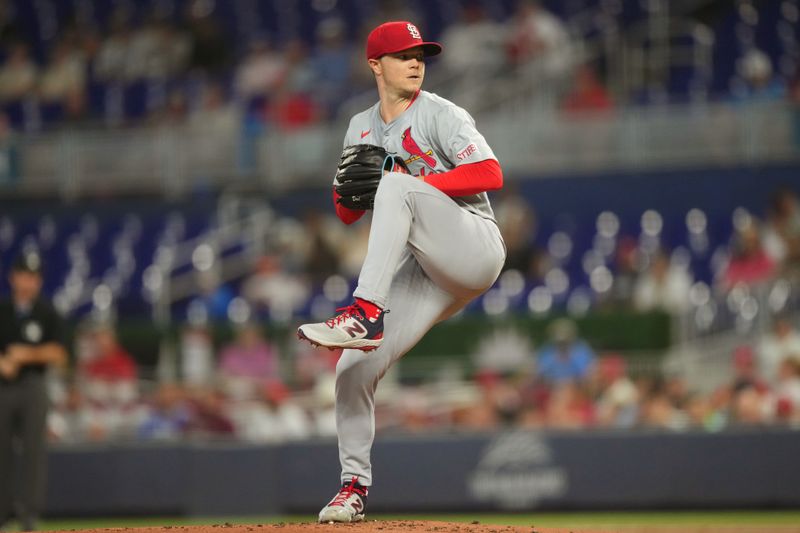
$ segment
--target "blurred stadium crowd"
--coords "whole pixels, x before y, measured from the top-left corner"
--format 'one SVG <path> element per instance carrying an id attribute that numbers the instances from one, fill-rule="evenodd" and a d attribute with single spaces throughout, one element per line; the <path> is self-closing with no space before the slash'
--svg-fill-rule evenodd
<path id="1" fill-rule="evenodd" d="M 776 190 L 765 221 L 738 212 L 725 252 L 712 263 L 710 285 L 696 279 L 684 256 L 689 251 L 649 248 L 645 231 L 639 239 L 619 237 L 616 241 L 608 288 L 596 287 L 592 310 L 662 311 L 678 319 L 698 317 L 693 300 L 712 297 L 733 306 L 737 293 L 765 291 L 775 316 L 768 329 L 756 333 L 725 355 L 731 378 L 712 389 L 694 390 L 683 373 L 653 367 L 630 369 L 623 354 L 595 351 L 580 335 L 573 320 L 564 317 L 550 322 L 547 339 L 537 346 L 525 332 L 500 329 L 482 340 L 471 355 L 474 371 L 466 376 L 461 369 L 442 368 L 422 379 L 388 376 L 380 397 L 379 431 L 486 430 L 506 425 L 571 429 L 651 427 L 674 430 L 697 428 L 714 431 L 735 425 L 800 424 L 800 334 L 793 321 L 796 307 L 775 295 L 800 277 L 800 203 L 791 189 Z M 297 268 L 290 268 L 292 253 L 263 256 L 258 270 L 236 288 L 228 285 L 188 305 L 189 317 L 172 352 L 162 352 L 158 368 L 141 368 L 116 340 L 113 325 L 91 314 L 80 327 L 74 348 L 76 364 L 68 386 L 58 381 L 52 390 L 57 403 L 50 420 L 51 436 L 59 441 L 122 439 L 230 438 L 266 442 L 334 435 L 333 382 L 338 353 L 266 337 L 256 309 L 283 309 L 272 320 L 290 320 L 313 286 L 329 286 L 327 290 L 349 295 L 349 283 L 365 252 L 368 224 L 358 225 L 361 245 L 333 246 L 340 225 L 321 223 L 321 215 L 313 215 L 291 242 L 308 244 Z M 522 198 L 510 194 L 497 204 L 499 219 L 510 248 L 504 278 L 540 279 L 544 288 L 557 276 L 558 254 L 551 249 L 539 250 L 530 239 L 516 240 L 515 232 L 530 227 L 534 213 Z M 234 325 L 236 338 L 220 347 L 215 343 L 211 321 L 227 317 Z M 549 313 L 531 292 L 529 312 Z M 484 302 L 484 311 L 492 313 L 491 304 Z M 571 314 L 580 315 L 582 310 L 572 307 Z"/>
<path id="2" fill-rule="evenodd" d="M 699 2 L 683 16 L 702 23 L 671 39 L 686 39 L 695 62 L 688 66 L 647 62 L 639 79 L 615 63 L 602 47 L 620 45 L 666 2 L 597 0 L 535 1 L 385 1 L 43 0 L 0 0 L 0 148 L 22 133 L 179 125 L 222 132 L 238 140 L 272 130 L 295 130 L 346 117 L 351 102 L 373 88 L 361 49 L 365 31 L 384 19 L 410 19 L 451 52 L 430 64 L 430 86 L 470 108 L 532 92 L 547 106 L 569 113 L 607 111 L 620 106 L 682 102 L 800 101 L 798 1 Z M 127 439 L 232 438 L 262 443 L 334 435 L 333 374 L 338 354 L 266 336 L 263 322 L 290 326 L 297 317 L 326 317 L 349 297 L 367 247 L 368 221 L 346 229 L 312 206 L 289 213 L 263 209 L 261 225 L 236 227 L 232 232 L 256 242 L 245 270 L 224 273 L 216 256 L 226 217 L 207 204 L 176 210 L 159 201 L 126 216 L 113 201 L 84 211 L 59 206 L 46 213 L 0 213 L 0 252 L 5 266 L 19 250 L 38 250 L 46 259 L 46 291 L 60 310 L 80 320 L 70 376 L 52 381 L 51 439 L 65 443 Z M 684 373 L 632 367 L 624 354 L 602 352 L 585 341 L 570 319 L 554 320 L 540 345 L 519 331 L 497 331 L 474 348 L 471 375 L 445 368 L 419 380 L 389 374 L 379 393 L 378 431 L 482 430 L 500 427 L 719 429 L 737 425 L 800 424 L 800 333 L 788 294 L 800 276 L 800 209 L 796 189 L 776 189 L 763 217 L 740 208 L 718 221 L 698 207 L 682 213 L 637 212 L 634 223 L 607 209 L 587 226 L 539 220 L 529 200 L 511 184 L 492 201 L 510 254 L 499 284 L 466 310 L 496 317 L 512 312 L 544 317 L 608 311 L 664 312 L 689 336 L 711 332 L 727 313 L 730 328 L 749 327 L 769 309 L 777 317 L 722 356 L 732 377 L 711 389 L 693 390 Z M 161 352 L 158 367 L 139 364 L 117 340 L 114 321 L 143 316 L 181 323 L 176 344 Z M 179 285 L 157 266 L 182 267 L 192 289 L 166 303 L 166 315 L 156 316 L 166 284 Z M 214 322 L 231 322 L 237 337 L 221 346 L 211 333 Z M 658 43 L 642 39 L 641 50 L 658 50 Z M 767 304 L 752 312 L 754 298 L 763 296 Z M 180 248 L 188 250 L 184 263 L 177 263 Z M 485 91 L 458 93 L 479 85 Z"/>
<path id="3" fill-rule="evenodd" d="M 431 64 L 432 87 L 451 82 L 451 91 L 467 88 L 475 80 L 497 79 L 481 98 L 504 98 L 509 87 L 533 87 L 569 111 L 604 111 L 615 104 L 731 99 L 797 99 L 798 7 L 794 0 L 774 1 L 757 6 L 748 0 L 738 2 L 735 10 L 711 1 L 683 14 L 696 24 L 684 33 L 661 38 L 684 40 L 695 56 L 708 56 L 689 65 L 678 64 L 672 72 L 652 72 L 636 86 L 612 86 L 620 79 L 601 43 L 617 43 L 624 32 L 633 32 L 660 3 L 577 0 L 566 2 L 504 1 L 426 2 L 424 7 L 398 1 L 218 2 L 211 0 L 88 1 L 84 0 L 0 1 L 0 100 L 4 127 L 32 132 L 63 127 L 177 124 L 189 121 L 206 128 L 240 127 L 253 134 L 271 127 L 295 129 L 335 118 L 348 99 L 372 88 L 368 70 L 364 68 L 361 47 L 366 31 L 380 20 L 415 20 L 432 36 L 454 52 Z M 653 64 L 651 69 L 672 70 L 670 64 Z M 708 14 L 720 9 L 731 13 L 715 17 Z"/>
<path id="4" fill-rule="evenodd" d="M 474 378 L 464 380 L 444 373 L 419 383 L 402 383 L 388 376 L 378 400 L 378 432 L 480 431 L 509 427 L 566 429 L 653 428 L 678 431 L 690 429 L 713 431 L 742 426 L 761 427 L 772 424 L 796 426 L 800 421 L 800 333 L 787 318 L 780 318 L 771 332 L 758 339 L 754 345 L 740 345 L 731 356 L 734 378 L 710 392 L 692 391 L 682 375 L 632 375 L 620 354 L 597 354 L 580 337 L 569 318 L 552 322 L 548 341 L 534 350 L 511 352 L 507 348 L 515 343 L 507 334 L 502 340 L 502 358 L 518 357 L 513 367 L 479 369 Z M 334 370 L 338 352 L 305 349 L 287 358 L 253 323 L 239 326 L 236 339 L 216 353 L 207 331 L 201 325 L 188 328 L 182 336 L 183 378 L 159 382 L 140 380 L 136 363 L 115 340 L 113 329 L 100 323 L 81 332 L 78 350 L 80 360 L 70 387 L 54 381 L 55 407 L 49 417 L 49 434 L 54 441 L 67 443 L 116 440 L 171 440 L 187 438 L 219 438 L 258 442 L 274 442 L 336 435 L 333 402 Z M 516 349 L 530 345 L 529 341 L 517 334 Z M 482 356 L 492 349 L 484 345 Z"/>

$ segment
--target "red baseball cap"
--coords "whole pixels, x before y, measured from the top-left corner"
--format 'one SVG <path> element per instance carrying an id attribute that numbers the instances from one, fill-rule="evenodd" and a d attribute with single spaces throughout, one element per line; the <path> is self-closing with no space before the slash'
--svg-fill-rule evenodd
<path id="1" fill-rule="evenodd" d="M 367 39 L 366 54 L 368 59 L 377 59 L 384 55 L 398 52 L 422 45 L 425 56 L 433 56 L 439 54 L 442 50 L 442 45 L 436 42 L 427 42 L 423 41 L 421 34 L 415 25 L 407 21 L 392 21 L 380 25 L 371 31 Z"/>

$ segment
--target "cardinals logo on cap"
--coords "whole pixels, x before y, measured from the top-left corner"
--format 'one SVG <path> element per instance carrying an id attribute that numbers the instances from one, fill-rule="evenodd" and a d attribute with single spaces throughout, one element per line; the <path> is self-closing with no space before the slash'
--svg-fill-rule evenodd
<path id="1" fill-rule="evenodd" d="M 409 22 L 406 26 L 410 34 L 413 39 L 420 40 L 422 39 L 421 35 L 419 31 L 415 25 Z"/>

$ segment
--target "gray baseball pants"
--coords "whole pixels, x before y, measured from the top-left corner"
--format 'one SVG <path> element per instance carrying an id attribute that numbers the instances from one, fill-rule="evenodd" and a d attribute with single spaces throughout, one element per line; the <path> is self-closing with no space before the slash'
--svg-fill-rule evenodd
<path id="1" fill-rule="evenodd" d="M 449 317 L 490 287 L 498 277 L 505 259 L 506 250 L 496 223 L 466 210 L 436 188 L 412 176 L 390 172 L 382 179 L 376 196 L 367 252 L 354 296 L 370 301 L 391 311 L 385 315 L 384 341 L 376 351 L 345 350 L 337 364 L 336 393 L 336 414 L 342 482 L 357 476 L 361 485 L 372 485 L 370 454 L 375 432 L 374 397 L 377 385 L 390 366 L 417 343 L 433 325 Z"/>

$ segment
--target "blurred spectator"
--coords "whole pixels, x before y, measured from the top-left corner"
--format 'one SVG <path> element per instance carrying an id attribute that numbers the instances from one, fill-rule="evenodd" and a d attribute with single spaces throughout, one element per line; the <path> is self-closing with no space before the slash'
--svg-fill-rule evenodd
<path id="1" fill-rule="evenodd" d="M 309 58 L 307 46 L 302 40 L 294 39 L 287 43 L 284 52 L 284 60 L 285 70 L 268 109 L 269 118 L 282 130 L 291 130 L 308 126 L 318 122 L 319 114 L 312 94 L 315 93 L 313 64 Z"/>
<path id="2" fill-rule="evenodd" d="M 542 280 L 548 267 L 546 256 L 534 242 L 538 231 L 536 215 L 534 210 L 513 184 L 502 189 L 496 205 L 495 212 L 499 227 L 507 249 L 507 255 L 504 270 L 516 270 L 523 274 L 528 280 Z"/>
<path id="3" fill-rule="evenodd" d="M 731 400 L 733 393 L 732 386 L 726 385 L 718 388 L 712 392 L 708 399 L 708 414 L 706 417 L 706 429 L 712 431 L 717 431 L 723 429 L 730 422 L 731 416 Z"/>
<path id="4" fill-rule="evenodd" d="M 663 387 L 663 383 L 657 383 L 656 385 L 644 399 L 641 409 L 642 411 L 641 422 L 644 426 L 664 429 L 677 430 L 683 429 L 687 426 L 688 422 L 686 415 L 672 404 L 668 395 Z"/>
<path id="5" fill-rule="evenodd" d="M 483 371 L 477 376 L 476 380 L 482 394 L 480 404 L 488 408 L 488 414 L 477 417 L 481 424 L 475 424 L 474 429 L 492 429 L 500 425 L 510 425 L 516 420 L 522 408 L 522 397 L 519 390 L 510 379 L 504 379 L 503 373 L 492 371 Z"/>
<path id="6" fill-rule="evenodd" d="M 109 35 L 103 41 L 97 53 L 94 63 L 94 75 L 101 81 L 122 83 L 127 80 L 127 66 L 131 37 L 131 31 L 127 19 L 127 15 L 121 11 L 116 11 L 112 16 Z"/>
<path id="7" fill-rule="evenodd" d="M 268 255 L 259 259 L 254 273 L 244 281 L 242 288 L 242 295 L 258 309 L 264 309 L 268 310 L 270 318 L 277 321 L 287 321 L 300 309 L 304 306 L 309 296 L 309 288 L 299 276 L 293 275 L 284 269 L 281 255 Z"/>
<path id="8" fill-rule="evenodd" d="M 332 119 L 339 104 L 345 99 L 348 94 L 352 80 L 354 65 L 351 59 L 354 53 L 344 37 L 345 23 L 341 18 L 329 18 L 320 22 L 316 29 L 317 45 L 312 55 L 312 71 L 315 76 L 314 82 L 315 89 L 314 96 L 323 116 Z"/>
<path id="9" fill-rule="evenodd" d="M 162 383 L 151 400 L 151 404 L 147 413 L 137 430 L 137 436 L 142 439 L 151 440 L 177 440 L 183 436 L 192 423 L 192 412 L 191 407 L 187 401 L 184 390 L 178 385 L 174 383 Z"/>
<path id="10" fill-rule="evenodd" d="M 754 387 L 749 386 L 735 390 L 732 399 L 732 415 L 731 422 L 740 425 L 761 425 L 769 421 L 768 407 L 765 401 L 764 394 Z"/>
<path id="11" fill-rule="evenodd" d="M 159 22 L 159 28 L 160 32 L 159 57 L 155 64 L 150 68 L 163 69 L 165 78 L 172 78 L 180 74 L 184 73 L 188 64 L 192 45 L 191 39 L 188 34 L 167 21 L 163 20 Z"/>
<path id="12" fill-rule="evenodd" d="M 186 92 L 181 87 L 175 87 L 169 91 L 165 106 L 152 109 L 152 113 L 148 119 L 153 126 L 158 126 L 169 127 L 184 124 L 188 117 L 189 109 Z"/>
<path id="13" fill-rule="evenodd" d="M 291 94 L 299 93 L 304 94 L 317 90 L 315 83 L 314 63 L 310 58 L 308 46 L 302 39 L 296 38 L 286 42 L 283 51 L 283 58 L 284 70 L 280 82 L 280 87 Z"/>
<path id="14" fill-rule="evenodd" d="M 679 373 L 670 373 L 664 377 L 664 390 L 671 404 L 682 412 L 685 411 L 688 401 L 691 395 L 689 391 L 688 384 L 684 376 Z"/>
<path id="15" fill-rule="evenodd" d="M 280 358 L 277 348 L 264 337 L 261 327 L 254 323 L 246 323 L 237 327 L 235 340 L 223 348 L 220 355 L 218 370 L 219 375 L 226 389 L 238 398 L 249 398 L 268 382 L 280 382 L 281 378 L 279 366 Z"/>
<path id="16" fill-rule="evenodd" d="M 783 186 L 772 194 L 764 231 L 764 248 L 771 259 L 780 265 L 782 270 L 791 275 L 800 274 L 800 203 L 794 190 Z"/>
<path id="17" fill-rule="evenodd" d="M 658 251 L 650 258 L 650 266 L 636 280 L 633 292 L 633 301 L 635 309 L 639 311 L 645 311 L 660 310 L 677 316 L 689 308 L 689 293 L 692 281 L 685 268 L 672 266 L 668 255 L 663 251 Z"/>
<path id="18" fill-rule="evenodd" d="M 237 435 L 245 441 L 256 442 L 282 442 L 307 438 L 312 435 L 312 428 L 307 413 L 293 400 L 290 390 L 280 382 L 270 382 L 263 386 L 257 401 L 249 402 L 238 402 L 232 409 L 236 427 Z"/>
<path id="19" fill-rule="evenodd" d="M 391 20 L 413 20 L 415 16 L 419 16 L 419 12 L 413 9 L 406 0 L 374 0 L 371 4 L 371 11 L 370 16 L 367 20 L 369 27 L 373 28 L 384 22 Z"/>
<path id="20" fill-rule="evenodd" d="M 578 429 L 586 427 L 593 423 L 594 415 L 594 409 L 591 401 L 581 384 L 571 381 L 562 381 L 555 384 L 546 406 L 545 417 L 547 427 L 562 429 Z"/>
<path id="21" fill-rule="evenodd" d="M 153 16 L 149 16 L 142 24 L 131 32 L 127 53 L 125 78 L 129 80 L 156 79 L 165 79 L 167 72 L 167 56 L 162 54 L 161 29 L 158 22 Z"/>
<path id="22" fill-rule="evenodd" d="M 403 388 L 394 401 L 400 429 L 404 432 L 409 433 L 421 434 L 432 429 L 434 425 L 435 410 L 434 399 L 421 384 L 413 384 Z M 491 407 L 483 402 L 479 402 L 465 411 L 452 414 L 464 428 L 478 429 L 495 424 L 494 413 Z"/>
<path id="23" fill-rule="evenodd" d="M 109 436 L 97 417 L 93 417 L 91 410 L 86 407 L 85 399 L 79 387 L 72 385 L 67 390 L 62 400 L 54 403 L 53 408 L 48 415 L 48 431 L 50 439 L 56 442 L 75 443 L 104 440 Z"/>
<path id="24" fill-rule="evenodd" d="M 779 77 L 775 76 L 771 59 L 765 52 L 753 47 L 746 51 L 744 55 L 737 61 L 737 72 L 744 81 L 743 85 L 734 88 L 733 94 L 736 101 L 743 102 L 761 102 L 765 103 L 778 101 L 784 99 L 786 92 L 786 88 L 783 82 Z"/>
<path id="25" fill-rule="evenodd" d="M 577 68 L 574 74 L 574 80 L 572 88 L 562 101 L 562 109 L 569 114 L 599 113 L 609 111 L 613 108 L 613 102 L 609 94 L 598 78 L 596 74 L 588 64 L 584 64 Z"/>
<path id="26" fill-rule="evenodd" d="M 230 171 L 232 147 L 236 145 L 236 140 L 239 134 L 240 124 L 240 116 L 239 109 L 226 99 L 223 87 L 219 83 L 210 82 L 202 86 L 202 91 L 200 95 L 200 105 L 191 111 L 188 116 L 187 133 L 192 136 L 193 154 L 198 169 L 203 169 L 197 178 L 211 180 L 220 172 Z"/>
<path id="27" fill-rule="evenodd" d="M 374 75 L 367 62 L 364 51 L 360 46 L 350 46 L 350 66 L 351 76 L 349 92 L 348 96 L 353 96 L 356 100 L 364 94 L 371 94 L 375 86 Z M 367 21 L 363 22 L 359 27 L 358 35 L 355 42 L 360 43 L 365 43 L 367 39 L 369 32 L 378 25 L 388 20 L 412 20 L 416 15 L 410 12 L 408 18 L 399 18 L 375 19 L 374 23 Z M 360 103 L 354 104 L 350 103 L 353 109 L 361 105 Z M 345 100 L 344 107 L 348 108 L 348 104 Z M 426 75 L 430 75 L 430 71 L 426 71 Z"/>
<path id="28" fill-rule="evenodd" d="M 370 226 L 368 216 L 349 226 L 347 235 L 342 235 L 337 239 L 340 243 L 346 238 L 346 245 L 339 246 L 339 256 L 341 261 L 340 270 L 341 274 L 351 279 L 357 279 L 367 251 L 368 245 Z"/>
<path id="29" fill-rule="evenodd" d="M 85 64 L 90 67 L 91 72 L 91 66 L 96 58 L 102 43 L 102 37 L 97 27 L 88 21 L 78 20 L 69 21 L 63 29 L 62 40 L 67 43 L 78 53 Z"/>
<path id="30" fill-rule="evenodd" d="M 5 185 L 13 185 L 19 178 L 19 151 L 17 143 L 17 136 L 12 126 L 8 116 L 5 112 L 0 111 L 0 186 Z"/>
<path id="31" fill-rule="evenodd" d="M 190 321 L 182 330 L 180 336 L 180 354 L 179 358 L 180 374 L 184 384 L 193 388 L 205 388 L 210 386 L 214 383 L 216 363 L 212 338 L 207 323 L 203 321 Z"/>
<path id="32" fill-rule="evenodd" d="M 199 106 L 191 111 L 189 118 L 189 127 L 202 139 L 212 139 L 214 143 L 210 142 L 198 148 L 196 156 L 209 151 L 214 152 L 213 145 L 223 145 L 222 139 L 233 138 L 238 131 L 239 119 L 239 114 L 237 110 L 226 97 L 223 86 L 218 83 L 211 82 L 202 86 Z"/>
<path id="33" fill-rule="evenodd" d="M 91 329 L 92 333 L 93 353 L 90 359 L 84 363 L 81 373 L 85 379 L 109 383 L 136 382 L 138 373 L 135 360 L 119 343 L 112 325 L 104 323 L 97 323 Z"/>
<path id="34" fill-rule="evenodd" d="M 776 316 L 772 325 L 772 331 L 764 335 L 758 343 L 757 357 L 758 357 L 757 365 L 759 376 L 768 383 L 773 384 L 777 382 L 780 364 L 787 359 L 795 359 L 800 363 L 800 333 L 793 326 L 787 315 Z"/>
<path id="35" fill-rule="evenodd" d="M 142 26 L 136 29 L 131 35 L 127 52 L 126 79 L 131 80 L 139 80 L 166 81 L 184 70 L 186 66 L 191 47 L 191 41 L 187 35 L 173 26 L 168 20 L 156 13 L 152 13 L 147 19 Z"/>
<path id="36" fill-rule="evenodd" d="M 222 437 L 232 437 L 235 433 L 235 425 L 228 415 L 226 398 L 223 392 L 215 389 L 195 389 L 189 397 L 189 407 L 191 412 L 190 421 L 185 430 L 193 437 L 211 438 Z"/>
<path id="37" fill-rule="evenodd" d="M 505 32 L 503 26 L 488 17 L 480 1 L 468 0 L 462 7 L 457 20 L 445 29 L 441 36 L 441 42 L 445 49 L 457 51 L 456 53 L 442 55 L 441 65 L 446 68 L 450 75 L 459 77 L 464 82 L 474 79 L 484 79 L 501 69 L 504 63 L 504 46 Z"/>
<path id="38" fill-rule="evenodd" d="M 38 74 L 38 69 L 35 63 L 30 58 L 27 45 L 20 43 L 16 43 L 10 47 L 6 60 L 0 69 L 0 101 L 5 102 L 18 101 L 32 94 L 37 82 Z"/>
<path id="39" fill-rule="evenodd" d="M 715 430 L 714 423 L 715 414 L 709 397 L 703 394 L 697 393 L 693 393 L 687 398 L 686 407 L 686 414 L 688 418 L 689 427 L 703 429 L 710 431 Z"/>
<path id="40" fill-rule="evenodd" d="M 739 283 L 747 285 L 754 285 L 771 279 L 776 271 L 776 264 L 765 251 L 759 233 L 757 221 L 751 217 L 737 229 L 732 239 L 730 260 L 723 274 L 723 287 L 729 289 Z"/>
<path id="41" fill-rule="evenodd" d="M 255 97 L 264 97 L 275 90 L 285 75 L 286 66 L 284 57 L 278 52 L 274 50 L 269 41 L 261 37 L 251 42 L 249 52 L 239 64 L 234 75 L 234 85 L 237 95 L 246 102 Z"/>
<path id="42" fill-rule="evenodd" d="M 323 437 L 332 437 L 336 435 L 336 414 L 334 406 L 335 402 L 335 374 L 324 374 L 319 376 L 315 383 L 312 391 L 313 407 L 311 415 L 313 428 L 316 435 Z"/>
<path id="43" fill-rule="evenodd" d="M 542 7 L 537 0 L 518 0 L 514 14 L 511 18 L 511 25 L 506 46 L 506 51 L 509 62 L 523 68 L 523 72 L 531 76 L 530 81 L 558 86 L 562 85 L 571 71 L 574 54 L 570 37 L 564 25 L 560 19 Z"/>
<path id="44" fill-rule="evenodd" d="M 270 108 L 271 111 L 269 115 L 272 122 L 281 130 L 286 131 L 290 131 L 310 126 L 318 121 L 319 115 L 312 97 L 306 93 L 292 93 L 284 89 L 280 89 L 275 95 L 273 102 Z"/>
<path id="45" fill-rule="evenodd" d="M 225 36 L 212 13 L 214 8 L 214 3 L 203 0 L 192 0 L 188 6 L 188 30 L 191 37 L 191 50 L 189 56 L 189 65 L 192 69 L 196 69 L 198 73 L 215 77 L 222 74 L 232 63 L 230 43 L 233 42 Z"/>
<path id="46" fill-rule="evenodd" d="M 639 276 L 639 248 L 635 238 L 628 236 L 619 237 L 614 253 L 614 280 L 608 302 L 615 308 L 628 309 L 632 307 L 634 300 L 634 292 Z"/>
<path id="47" fill-rule="evenodd" d="M 541 347 L 538 354 L 536 366 L 536 372 L 539 377 L 551 383 L 560 383 L 574 381 L 582 381 L 588 378 L 593 369 L 595 362 L 595 354 L 586 342 L 578 338 L 577 328 L 574 322 L 566 318 L 554 320 L 548 327 L 550 342 Z"/>
<path id="48" fill-rule="evenodd" d="M 334 350 L 320 349 L 303 343 L 297 345 L 296 351 L 291 359 L 293 366 L 293 389 L 300 391 L 309 391 L 314 390 L 317 382 L 321 380 L 325 381 L 335 374 L 336 365 L 341 354 L 341 349 Z"/>
<path id="49" fill-rule="evenodd" d="M 196 275 L 199 292 L 199 294 L 195 301 L 200 303 L 205 309 L 209 320 L 226 320 L 229 318 L 228 313 L 228 309 L 231 302 L 234 298 L 235 294 L 229 286 L 221 282 L 219 274 L 212 269 L 204 271 L 197 271 Z"/>
<path id="50" fill-rule="evenodd" d="M 517 421 L 518 427 L 522 428 L 539 429 L 546 426 L 545 411 L 551 392 L 549 384 L 536 380 L 529 381 L 525 383 L 521 389 L 522 406 Z"/>
<path id="51" fill-rule="evenodd" d="M 134 433 L 140 417 L 138 370 L 135 360 L 119 343 L 113 326 L 105 322 L 96 322 L 89 325 L 80 346 L 82 351 L 77 377 L 86 401 L 83 407 L 93 422 L 86 429 L 90 437 L 97 440 L 122 437 Z"/>
<path id="52" fill-rule="evenodd" d="M 321 286 L 327 278 L 339 272 L 339 260 L 337 249 L 333 243 L 334 235 L 330 229 L 332 225 L 326 223 L 325 217 L 320 211 L 310 210 L 305 213 L 303 220 L 307 234 L 305 250 L 305 269 L 313 286 Z"/>
<path id="53" fill-rule="evenodd" d="M 528 363 L 531 355 L 534 351 L 528 335 L 523 334 L 515 328 L 494 328 L 492 332 L 481 337 L 472 357 L 475 368 L 481 371 L 503 374 L 513 374 L 522 372 Z"/>
<path id="54" fill-rule="evenodd" d="M 429 406 L 421 396 L 436 396 L 431 390 L 421 386 L 402 392 L 398 395 L 402 400 L 401 416 L 405 425 L 410 425 L 417 430 L 432 428 L 444 423 L 450 424 L 459 429 L 474 431 L 495 431 L 499 426 L 513 422 L 521 406 L 519 392 L 499 374 L 494 372 L 482 371 L 475 377 L 475 383 L 460 387 L 456 384 L 448 383 L 447 387 L 451 398 L 447 406 Z M 440 420 L 437 411 L 447 411 L 447 421 Z M 430 401 L 435 404 L 438 400 L 434 397 Z"/>
<path id="55" fill-rule="evenodd" d="M 18 28 L 15 20 L 16 11 L 12 3 L 8 1 L 2 1 L 0 4 L 0 46 L 7 47 L 21 38 L 23 32 Z"/>
<path id="56" fill-rule="evenodd" d="M 67 42 L 61 41 L 53 50 L 50 62 L 43 71 L 39 80 L 39 95 L 43 102 L 64 104 L 70 99 L 78 99 L 83 100 L 86 86 L 86 66 L 82 56 L 78 51 L 70 47 Z"/>
<path id="57" fill-rule="evenodd" d="M 793 358 L 786 358 L 779 365 L 775 390 L 775 400 L 774 415 L 777 420 L 789 423 L 796 423 L 800 422 L 800 356 Z"/>
<path id="58" fill-rule="evenodd" d="M 600 393 L 597 399 L 596 410 L 597 421 L 600 426 L 624 428 L 629 428 L 635 425 L 639 415 L 639 401 L 638 390 L 627 374 L 625 359 L 618 355 L 608 355 L 599 358 L 596 367 L 595 377 Z"/>
<path id="59" fill-rule="evenodd" d="M 734 375 L 731 384 L 734 394 L 744 389 L 752 388 L 762 392 L 767 390 L 767 386 L 759 374 L 754 349 L 749 345 L 745 344 L 737 347 L 732 354 L 733 358 L 733 371 Z"/>

